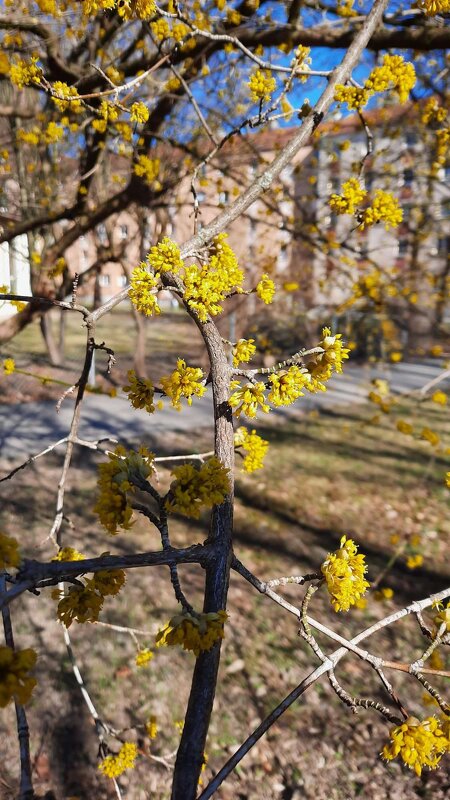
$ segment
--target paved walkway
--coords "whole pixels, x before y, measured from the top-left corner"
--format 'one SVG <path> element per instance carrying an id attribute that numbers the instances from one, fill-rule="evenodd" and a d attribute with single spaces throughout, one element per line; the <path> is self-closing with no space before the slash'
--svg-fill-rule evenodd
<path id="1" fill-rule="evenodd" d="M 150 442 L 152 433 L 160 434 L 163 430 L 186 432 L 202 428 L 212 427 L 212 412 L 210 391 L 204 398 L 194 399 L 192 407 L 186 406 L 180 413 L 166 403 L 164 409 L 150 416 L 144 410 L 132 410 L 126 397 L 111 398 L 99 395 L 86 395 L 79 432 L 81 438 L 93 440 L 108 436 L 116 438 L 125 443 Z M 74 403 L 72 398 L 67 398 L 57 414 L 54 402 L 37 402 L 25 404 L 0 406 L 0 459 L 6 459 L 11 464 L 15 464 L 42 450 L 52 443 L 68 434 Z M 420 388 L 443 371 L 434 361 L 417 364 L 403 363 L 393 365 L 365 366 L 348 365 L 342 375 L 332 377 L 327 392 L 305 396 L 292 406 L 275 413 L 293 415 L 316 408 L 334 406 L 344 407 L 365 402 L 371 378 L 382 377 L 389 381 L 394 391 L 408 391 Z M 450 389 L 450 377 L 440 387 Z"/>

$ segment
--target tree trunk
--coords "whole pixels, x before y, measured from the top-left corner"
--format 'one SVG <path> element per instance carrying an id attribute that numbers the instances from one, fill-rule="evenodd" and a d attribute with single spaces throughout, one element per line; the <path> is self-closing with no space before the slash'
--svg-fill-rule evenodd
<path id="1" fill-rule="evenodd" d="M 51 324 L 51 319 L 49 314 L 43 314 L 40 319 L 40 327 L 50 361 L 53 366 L 60 366 L 62 362 L 61 353 L 52 331 Z"/>

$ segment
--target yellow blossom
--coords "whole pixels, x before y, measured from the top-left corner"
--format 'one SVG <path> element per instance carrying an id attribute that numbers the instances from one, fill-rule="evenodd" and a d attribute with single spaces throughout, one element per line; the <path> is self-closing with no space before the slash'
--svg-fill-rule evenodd
<path id="1" fill-rule="evenodd" d="M 446 405 L 448 399 L 447 394 L 439 390 L 435 392 L 434 393 L 431 398 L 434 403 L 441 405 Z"/>
<path id="2" fill-rule="evenodd" d="M 147 648 L 139 651 L 136 656 L 135 660 L 136 666 L 141 667 L 147 666 L 153 658 L 154 655 L 152 651 Z"/>
<path id="3" fill-rule="evenodd" d="M 162 187 L 158 177 L 160 170 L 160 159 L 153 159 L 143 154 L 142 154 L 137 157 L 137 161 L 134 165 L 134 172 L 138 177 L 142 177 L 149 186 L 155 191 L 159 191 Z"/>
<path id="4" fill-rule="evenodd" d="M 132 271 L 128 294 L 133 304 L 138 311 L 148 316 L 161 314 L 161 310 L 158 304 L 155 290 L 158 285 L 158 277 L 149 272 L 145 263 L 142 263 Z"/>
<path id="5" fill-rule="evenodd" d="M 269 70 L 256 69 L 252 74 L 248 83 L 248 86 L 250 90 L 251 99 L 255 102 L 268 102 L 276 87 L 276 81 L 271 74 Z"/>
<path id="6" fill-rule="evenodd" d="M 86 583 L 87 588 L 90 588 L 96 591 L 103 597 L 110 596 L 114 596 L 118 594 L 126 582 L 126 574 L 124 570 L 120 569 L 111 569 L 109 570 L 103 570 L 95 573 L 92 579 L 88 579 Z"/>
<path id="7" fill-rule="evenodd" d="M 266 304 L 271 304 L 275 293 L 275 285 L 273 281 L 267 274 L 263 274 L 260 280 L 257 285 L 256 290 L 258 297 Z"/>
<path id="8" fill-rule="evenodd" d="M 445 480 L 447 488 L 450 488 L 450 472 L 447 472 L 446 475 Z"/>
<path id="9" fill-rule="evenodd" d="M 235 390 L 229 400 L 230 405 L 235 409 L 235 414 L 238 419 L 243 414 L 251 418 L 255 418 L 259 409 L 265 413 L 270 412 L 270 406 L 266 403 L 265 392 L 266 387 L 263 382 L 247 383 Z"/>
<path id="10" fill-rule="evenodd" d="M 395 351 L 390 354 L 390 359 L 393 363 L 397 363 L 401 361 L 403 357 L 402 353 L 398 351 Z"/>
<path id="11" fill-rule="evenodd" d="M 403 219 L 403 210 L 399 207 L 398 200 L 389 192 L 385 192 L 384 190 L 378 189 L 375 194 L 375 197 L 371 205 L 364 211 L 361 226 L 361 228 L 381 222 L 383 222 L 387 231 L 391 227 L 397 227 Z"/>
<path id="12" fill-rule="evenodd" d="M 21 559 L 18 543 L 16 539 L 0 532 L 0 570 L 5 570 L 11 567 L 18 567 Z"/>
<path id="13" fill-rule="evenodd" d="M 10 358 L 8 358 L 3 361 L 3 369 L 5 374 L 8 375 L 12 374 L 15 370 L 16 368 L 14 359 Z"/>
<path id="14" fill-rule="evenodd" d="M 370 585 L 364 578 L 367 568 L 364 562 L 365 556 L 357 553 L 357 546 L 354 541 L 343 536 L 340 541 L 340 549 L 333 553 L 329 553 L 326 559 L 321 566 L 321 570 L 326 582 L 331 598 L 331 602 L 335 611 L 348 611 L 365 592 Z"/>
<path id="15" fill-rule="evenodd" d="M 255 430 L 250 431 L 241 425 L 236 431 L 234 435 L 234 444 L 235 448 L 242 448 L 246 453 L 242 465 L 243 471 L 251 473 L 264 467 L 263 461 L 267 451 L 269 443 L 257 434 Z"/>
<path id="16" fill-rule="evenodd" d="M 68 629 L 74 620 L 78 623 L 93 622 L 97 622 L 104 601 L 103 597 L 94 590 L 83 585 L 84 586 L 70 586 L 67 593 L 59 601 L 57 609 L 57 617 Z M 52 592 L 52 596 L 57 600 L 60 595 L 59 590 Z"/>
<path id="17" fill-rule="evenodd" d="M 197 314 L 200 320 L 206 322 L 208 314 L 214 316 L 220 314 L 222 310 L 222 302 L 232 292 L 242 292 L 241 286 L 244 276 L 240 268 L 235 254 L 227 241 L 227 235 L 222 233 L 215 238 L 210 249 L 211 255 L 209 261 L 200 267 L 194 264 L 186 267 L 183 278 L 185 289 L 183 297 Z"/>
<path id="18" fill-rule="evenodd" d="M 185 397 L 189 405 L 192 405 L 192 396 L 202 397 L 206 391 L 206 388 L 202 382 L 203 378 L 203 372 L 200 368 L 190 367 L 186 366 L 186 362 L 182 359 L 178 359 L 176 368 L 170 376 L 165 376 L 161 378 L 161 385 L 164 392 L 171 400 L 173 405 L 177 410 L 181 410 L 181 398 Z"/>
<path id="19" fill-rule="evenodd" d="M 37 655 L 35 651 L 31 649 L 19 650 L 14 650 L 8 646 L 0 645 L 0 708 L 6 707 L 10 701 L 14 699 L 22 706 L 29 701 L 34 688 L 37 682 L 35 678 L 29 676 L 29 672 L 35 665 L 37 659 Z"/>
<path id="20" fill-rule="evenodd" d="M 23 89 L 26 86 L 32 84 L 40 84 L 43 74 L 41 68 L 36 65 L 38 60 L 36 56 L 32 56 L 31 61 L 20 60 L 16 63 L 11 65 L 9 76 L 11 80 L 19 89 Z"/>
<path id="21" fill-rule="evenodd" d="M 381 587 L 380 589 L 374 592 L 374 596 L 375 600 L 380 601 L 386 601 L 391 599 L 394 595 L 394 591 L 389 587 Z"/>
<path id="22" fill-rule="evenodd" d="M 134 370 L 129 370 L 127 374 L 129 384 L 123 387 L 123 391 L 127 393 L 129 401 L 133 407 L 139 409 L 144 409 L 151 414 L 155 411 L 154 398 L 154 387 L 152 381 L 149 379 L 141 379 L 137 377 Z"/>
<path id="23" fill-rule="evenodd" d="M 149 110 L 145 104 L 141 102 L 136 102 L 131 105 L 130 111 L 130 120 L 139 123 L 145 123 L 149 118 L 150 113 Z"/>
<path id="24" fill-rule="evenodd" d="M 63 112 L 69 110 L 76 114 L 82 113 L 83 109 L 83 104 L 79 97 L 78 91 L 75 87 L 71 87 L 66 83 L 59 81 L 55 81 L 52 85 L 52 99 L 56 107 Z"/>
<path id="25" fill-rule="evenodd" d="M 352 178 L 342 184 L 341 195 L 335 194 L 331 195 L 329 203 L 331 210 L 338 214 L 354 214 L 360 205 L 367 193 L 361 186 L 358 179 Z"/>
<path id="26" fill-rule="evenodd" d="M 172 474 L 174 478 L 166 502 L 166 509 L 169 513 L 177 512 L 193 518 L 199 518 L 202 508 L 209 508 L 214 505 L 222 503 L 230 488 L 229 471 L 225 468 L 217 457 L 213 456 L 198 468 L 190 464 L 183 464 L 173 469 Z"/>
<path id="27" fill-rule="evenodd" d="M 423 767 L 434 769 L 438 767 L 441 758 L 448 749 L 450 744 L 443 731 L 437 718 L 433 717 L 428 717 L 421 721 L 415 717 L 408 717 L 403 724 L 392 729 L 390 733 L 391 742 L 385 745 L 381 754 L 383 758 L 389 761 L 397 757 L 401 758 L 404 763 L 420 777 Z"/>
<path id="28" fill-rule="evenodd" d="M 75 549 L 69 546 L 67 546 L 60 549 L 58 553 L 51 561 L 58 561 L 62 562 L 69 561 L 80 561 L 85 559 L 84 555 Z"/>
<path id="29" fill-rule="evenodd" d="M 167 271 L 177 273 L 183 268 L 184 263 L 181 257 L 178 245 L 168 237 L 164 237 L 157 245 L 153 246 L 147 256 L 147 261 L 155 273 L 159 273 Z"/>
<path id="30" fill-rule="evenodd" d="M 410 569 L 414 569 L 418 568 L 422 566 L 424 560 L 422 555 L 420 554 L 414 554 L 416 555 L 411 555 L 407 557 L 406 566 Z"/>
<path id="31" fill-rule="evenodd" d="M 402 103 L 408 99 L 409 93 L 414 87 L 416 82 L 416 76 L 413 64 L 409 62 L 405 62 L 402 56 L 398 55 L 385 55 L 383 59 L 382 65 L 374 68 L 365 83 L 365 88 L 372 92 L 382 92 L 392 88 L 396 92 L 399 98 Z"/>
<path id="32" fill-rule="evenodd" d="M 234 346 L 232 351 L 233 359 L 233 367 L 237 367 L 241 363 L 248 362 L 256 351 L 256 348 L 254 344 L 254 339 L 240 339 Z"/>
<path id="33" fill-rule="evenodd" d="M 289 405 L 300 397 L 304 396 L 303 389 L 311 382 L 311 377 L 307 369 L 296 365 L 292 365 L 287 369 L 282 370 L 269 376 L 269 382 L 271 385 L 270 391 L 267 397 L 268 401 L 275 406 Z"/>
<path id="34" fill-rule="evenodd" d="M 398 431 L 406 435 L 412 435 L 413 431 L 413 426 L 403 420 L 398 420 L 396 424 L 396 427 Z"/>
<path id="35" fill-rule="evenodd" d="M 205 613 L 194 616 L 187 611 L 183 611 L 172 618 L 156 635 L 155 642 L 157 647 L 166 646 L 182 646 L 184 650 L 193 652 L 197 657 L 201 652 L 211 650 L 214 645 L 224 637 L 224 624 L 228 617 L 225 611 Z"/>
<path id="36" fill-rule="evenodd" d="M 109 755 L 98 765 L 98 769 L 107 777 L 112 778 L 117 778 L 127 769 L 131 769 L 135 767 L 135 762 L 138 755 L 138 749 L 136 743 L 125 742 L 121 747 L 117 755 Z"/>
<path id="37" fill-rule="evenodd" d="M 434 447 L 438 446 L 440 442 L 440 438 L 438 434 L 429 428 L 425 426 L 420 433 L 420 438 L 427 441 Z"/>
<path id="38" fill-rule="evenodd" d="M 337 84 L 335 88 L 334 98 L 336 102 L 343 103 L 347 103 L 349 110 L 360 110 L 366 105 L 370 97 L 370 93 L 364 87 L 345 86 L 342 84 Z"/>
<path id="39" fill-rule="evenodd" d="M 108 461 L 99 465 L 98 488 L 99 492 L 97 502 L 93 509 L 98 515 L 101 523 L 109 533 L 116 534 L 119 527 L 125 530 L 129 530 L 131 526 L 132 509 L 127 500 L 127 492 L 133 492 L 132 476 L 137 474 L 140 478 L 145 480 L 153 470 L 154 455 L 144 447 L 140 447 L 138 453 L 132 450 L 127 451 L 122 446 L 118 446 L 114 452 L 108 454 Z"/>
<path id="40" fill-rule="evenodd" d="M 147 734 L 151 740 L 156 738 L 158 732 L 157 719 L 155 715 L 151 715 L 148 721 L 145 726 Z"/>

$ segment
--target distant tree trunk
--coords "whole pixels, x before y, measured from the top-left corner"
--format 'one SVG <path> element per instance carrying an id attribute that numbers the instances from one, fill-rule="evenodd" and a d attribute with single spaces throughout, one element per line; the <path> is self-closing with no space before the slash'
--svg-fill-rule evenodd
<path id="1" fill-rule="evenodd" d="M 53 366 L 60 366 L 62 362 L 62 355 L 58 344 L 56 341 L 51 328 L 51 319 L 49 314 L 45 314 L 40 317 L 40 328 L 47 350 L 50 362 Z"/>
<path id="2" fill-rule="evenodd" d="M 132 305 L 132 314 L 136 329 L 136 335 L 134 355 L 133 365 L 136 373 L 140 378 L 144 378 L 148 377 L 145 357 L 146 355 L 146 318 L 141 315 L 136 309 L 134 305 Z M 121 260 L 121 264 L 128 283 L 130 279 L 131 271 L 125 263 Z"/>
<path id="3" fill-rule="evenodd" d="M 59 340 L 58 345 L 61 359 L 61 363 L 64 363 L 65 357 L 65 341 L 66 325 L 67 315 L 64 309 L 59 309 Z"/>

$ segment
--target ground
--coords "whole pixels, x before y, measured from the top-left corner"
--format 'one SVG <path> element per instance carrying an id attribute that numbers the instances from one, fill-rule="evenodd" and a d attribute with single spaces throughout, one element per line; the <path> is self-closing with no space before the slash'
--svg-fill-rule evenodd
<path id="1" fill-rule="evenodd" d="M 396 419 L 415 420 L 437 431 L 448 445 L 450 422 L 444 407 L 407 401 L 375 425 L 370 405 L 335 407 L 290 418 L 266 416 L 257 431 L 270 441 L 270 457 L 265 469 L 250 476 L 238 473 L 234 552 L 262 580 L 316 570 L 344 533 L 353 537 L 367 556 L 370 582 L 394 589 L 393 599 L 377 602 L 370 593 L 367 607 L 336 615 L 323 589 L 314 596 L 310 614 L 344 635 L 357 632 L 390 612 L 448 584 L 450 565 L 444 559 L 449 530 L 444 474 L 450 467 L 444 451 L 434 455 L 429 443 L 397 433 Z M 117 599 L 108 598 L 99 625 L 73 625 L 70 631 L 76 660 L 101 719 L 140 746 L 138 768 L 125 774 L 119 783 L 128 800 L 167 800 L 170 796 L 170 770 L 180 733 L 175 723 L 183 718 L 194 660 L 191 654 L 160 648 L 147 668 L 135 667 L 136 640 L 120 626 L 134 627 L 140 646 L 152 646 L 154 634 L 176 610 L 164 568 L 130 572 L 126 586 Z M 325 800 L 445 798 L 450 787 L 449 773 L 443 768 L 419 777 L 395 764 L 385 765 L 378 756 L 390 728 L 373 710 L 354 715 L 339 702 L 324 678 L 310 689 L 251 751 L 216 794 L 218 800 L 296 800 L 303 797 Z M 205 784 L 250 732 L 319 662 L 297 633 L 298 621 L 233 574 L 221 669 L 203 779 Z M 17 645 L 38 649 L 37 688 L 28 709 L 35 785 L 40 796 L 52 790 L 57 800 L 116 797 L 112 784 L 97 771 L 98 738 L 75 681 L 49 589 L 38 598 L 29 594 L 12 607 Z M 53 453 L 0 485 L 4 502 L 2 529 L 18 538 L 27 557 L 50 558 L 55 551 L 48 539 L 63 453 Z M 77 451 L 65 508 L 64 541 L 91 556 L 107 551 L 122 553 L 159 548 L 157 535 L 143 518 L 131 530 L 112 538 L 102 530 L 94 514 L 97 454 Z M 407 661 L 418 657 L 426 646 L 413 620 L 406 620 L 367 641 L 367 648 L 392 660 Z M 14 711 L 10 708 L 2 712 L 3 756 L 0 768 L 0 798 L 10 800 L 16 796 L 18 767 Z M 388 702 L 368 666 L 349 655 L 339 665 L 337 675 L 349 692 Z M 208 450 L 212 443 L 201 429 L 195 435 L 159 433 L 152 443 L 159 455 Z M 428 715 L 436 708 L 425 704 L 423 686 L 393 669 L 388 675 L 411 714 Z M 175 518 L 172 536 L 175 545 L 193 544 L 206 538 L 208 516 L 196 522 Z M 181 568 L 182 586 L 196 607 L 200 604 L 204 573 L 197 567 Z M 142 727 L 152 714 L 157 717 L 159 732 L 151 742 Z M 304 590 L 291 586 L 281 591 L 293 604 L 300 603 Z M 407 556 L 416 553 L 424 554 L 423 566 L 413 571 L 406 567 Z M 25 345 L 18 340 L 7 354 L 25 362 Z M 119 353 L 119 376 L 128 368 L 131 354 Z M 193 342 L 180 321 L 178 345 Z M 169 484 L 168 470 L 159 469 L 160 485 Z M 30 369 L 48 369 L 42 362 L 33 357 Z M 336 647 L 318 636 L 328 653 Z M 443 693 L 445 679 L 433 681 Z M 159 352 L 156 340 L 150 352 Z"/>

